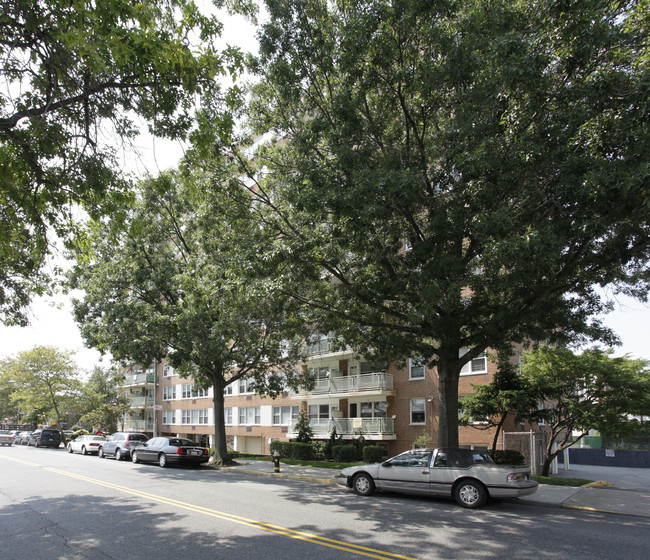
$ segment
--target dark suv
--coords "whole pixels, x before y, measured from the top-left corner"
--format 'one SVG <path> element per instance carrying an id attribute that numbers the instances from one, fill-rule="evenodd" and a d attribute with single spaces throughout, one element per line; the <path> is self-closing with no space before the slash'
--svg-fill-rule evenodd
<path id="1" fill-rule="evenodd" d="M 31 435 L 28 444 L 28 445 L 36 447 L 49 447 L 58 448 L 62 440 L 61 432 L 57 429 L 49 428 L 45 428 L 34 431 Z"/>
<path id="2" fill-rule="evenodd" d="M 102 458 L 114 456 L 118 460 L 126 459 L 130 457 L 131 450 L 135 447 L 140 446 L 150 438 L 146 434 L 141 433 L 118 432 L 113 434 L 104 442 L 98 451 L 98 456 Z"/>

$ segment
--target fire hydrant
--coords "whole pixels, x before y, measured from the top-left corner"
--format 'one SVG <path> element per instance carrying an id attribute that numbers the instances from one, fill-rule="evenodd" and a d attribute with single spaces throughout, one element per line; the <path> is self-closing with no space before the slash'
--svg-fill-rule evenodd
<path id="1" fill-rule="evenodd" d="M 275 451 L 272 456 L 272 461 L 274 468 L 274 472 L 279 474 L 280 470 L 280 456 L 279 452 Z"/>

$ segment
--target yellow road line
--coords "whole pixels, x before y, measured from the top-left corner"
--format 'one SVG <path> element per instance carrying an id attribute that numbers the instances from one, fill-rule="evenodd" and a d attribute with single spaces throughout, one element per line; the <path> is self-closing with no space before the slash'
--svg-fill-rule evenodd
<path id="1" fill-rule="evenodd" d="M 224 512 L 188 503 L 115 484 L 82 475 L 71 473 L 63 470 L 13 458 L 5 458 L 31 466 L 41 467 L 58 474 L 150 500 L 209 516 L 295 539 L 363 556 L 380 560 L 418 560 L 411 557 L 405 556 L 332 539 L 260 521 L 255 520 Z"/>

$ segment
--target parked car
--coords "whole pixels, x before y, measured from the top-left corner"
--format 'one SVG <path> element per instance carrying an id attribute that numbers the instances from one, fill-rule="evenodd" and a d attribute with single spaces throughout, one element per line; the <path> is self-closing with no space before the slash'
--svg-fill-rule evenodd
<path id="1" fill-rule="evenodd" d="M 116 432 L 107 438 L 100 448 L 98 454 L 99 458 L 114 457 L 117 461 L 129 458 L 133 448 L 137 447 L 148 441 L 147 435 L 142 433 L 120 432 Z"/>
<path id="2" fill-rule="evenodd" d="M 97 454 L 102 444 L 106 441 L 106 437 L 95 435 L 81 435 L 67 444 L 66 448 L 69 453 L 79 452 L 83 455 L 92 454 Z"/>
<path id="3" fill-rule="evenodd" d="M 338 483 L 353 489 L 359 495 L 366 496 L 372 494 L 375 490 L 390 491 L 429 496 L 442 496 L 453 497 L 460 506 L 473 509 L 483 506 L 488 498 L 510 498 L 532 494 L 537 490 L 538 483 L 532 479 L 530 468 L 526 466 L 497 465 L 492 460 L 488 453 L 466 449 L 437 448 L 439 449 L 417 449 L 408 451 L 381 463 L 344 468 L 335 478 Z"/>
<path id="4" fill-rule="evenodd" d="M 165 467 L 171 464 L 182 464 L 196 466 L 209 461 L 209 454 L 208 449 L 198 446 L 193 442 L 187 439 L 174 437 L 156 437 L 149 440 L 141 446 L 136 448 L 131 451 L 131 458 L 133 463 L 146 462 L 157 462 L 160 467 Z"/>
<path id="5" fill-rule="evenodd" d="M 18 433 L 18 434 L 15 438 L 15 442 L 13 442 L 17 445 L 27 445 L 29 442 L 30 437 L 33 432 L 31 431 L 22 431 Z"/>
<path id="6" fill-rule="evenodd" d="M 31 435 L 28 445 L 36 447 L 49 447 L 58 448 L 62 440 L 62 434 L 58 429 L 50 428 L 45 428 L 34 431 Z"/>
<path id="7" fill-rule="evenodd" d="M 3 446 L 12 446 L 14 443 L 14 435 L 7 430 L 0 430 L 0 445 Z"/>

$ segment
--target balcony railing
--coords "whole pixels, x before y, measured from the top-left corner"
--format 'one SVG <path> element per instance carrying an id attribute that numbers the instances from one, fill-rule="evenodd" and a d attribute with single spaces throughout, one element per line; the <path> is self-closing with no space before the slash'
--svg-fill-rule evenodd
<path id="1" fill-rule="evenodd" d="M 154 383 L 155 375 L 151 373 L 141 373 L 139 374 L 129 375 L 125 377 L 123 384 L 125 386 L 140 384 L 149 383 Z"/>
<path id="2" fill-rule="evenodd" d="M 124 424 L 124 431 L 153 431 L 153 421 L 145 420 L 127 420 Z"/>
<path id="3" fill-rule="evenodd" d="M 370 435 L 394 435 L 394 420 L 391 418 L 337 418 L 339 419 L 319 420 L 310 419 L 310 426 L 315 436 L 331 434 L 335 427 L 338 435 L 353 435 L 357 434 Z M 290 425 L 289 432 L 295 433 L 297 422 Z"/>
<path id="4" fill-rule="evenodd" d="M 304 395 L 341 394 L 349 393 L 377 391 L 393 391 L 393 376 L 382 372 L 348 376 L 333 376 L 326 378 L 321 378 L 317 379 L 313 389 L 309 391 L 302 389 L 299 394 Z"/>
<path id="5" fill-rule="evenodd" d="M 307 356 L 316 356 L 336 352 L 348 352 L 352 351 L 351 347 L 347 346 L 344 348 L 335 348 L 334 345 L 335 340 L 330 338 L 325 338 L 308 343 L 306 347 L 306 352 Z"/>
<path id="6" fill-rule="evenodd" d="M 130 406 L 132 407 L 153 406 L 154 402 L 153 396 L 130 396 Z"/>

